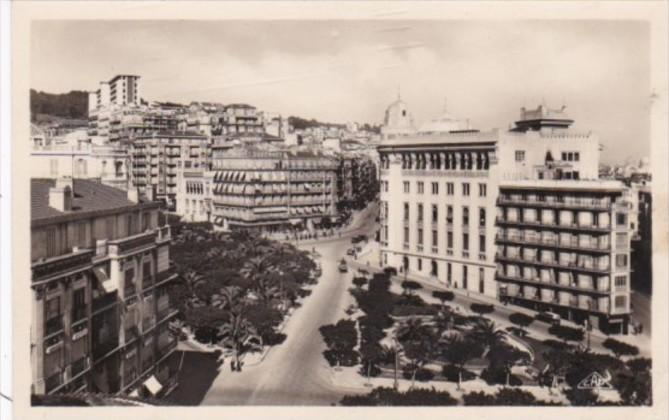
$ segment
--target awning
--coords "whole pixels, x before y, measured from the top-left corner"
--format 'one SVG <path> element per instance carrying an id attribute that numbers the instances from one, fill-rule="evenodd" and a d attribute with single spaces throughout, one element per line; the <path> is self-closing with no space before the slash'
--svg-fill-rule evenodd
<path id="1" fill-rule="evenodd" d="M 101 288 L 107 293 L 111 293 L 117 291 L 118 287 L 117 283 L 108 278 L 106 274 L 102 268 L 97 267 L 93 269 L 96 278 Z"/>
<path id="2" fill-rule="evenodd" d="M 157 395 L 162 389 L 163 388 L 159 381 L 156 379 L 154 375 L 151 375 L 143 384 L 152 395 Z"/>

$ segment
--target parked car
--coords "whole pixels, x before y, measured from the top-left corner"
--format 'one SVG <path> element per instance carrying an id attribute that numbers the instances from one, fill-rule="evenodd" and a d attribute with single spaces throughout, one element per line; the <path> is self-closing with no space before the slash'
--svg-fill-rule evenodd
<path id="1" fill-rule="evenodd" d="M 345 260 L 343 258 L 338 265 L 338 270 L 343 273 L 347 272 L 348 270 L 347 264 Z"/>
<path id="2" fill-rule="evenodd" d="M 355 256 L 356 254 L 356 250 L 353 248 L 349 248 L 346 253 L 347 255 L 351 256 Z"/>
<path id="3" fill-rule="evenodd" d="M 545 312 L 541 312 L 537 313 L 536 318 L 537 320 L 545 322 L 554 325 L 560 325 L 561 318 L 558 314 L 548 311 L 543 311 Z"/>

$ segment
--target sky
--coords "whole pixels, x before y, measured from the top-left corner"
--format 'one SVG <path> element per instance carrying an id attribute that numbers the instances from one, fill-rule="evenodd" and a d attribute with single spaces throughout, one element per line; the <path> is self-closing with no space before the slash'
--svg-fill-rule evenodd
<path id="1" fill-rule="evenodd" d="M 608 163 L 632 162 L 649 154 L 650 54 L 648 24 L 638 21 L 479 21 L 416 20 L 322 21 L 50 21 L 33 22 L 31 42 L 31 87 L 54 94 L 76 90 L 97 90 L 99 82 L 120 73 L 141 75 L 142 96 L 148 100 L 183 102 L 205 101 L 249 103 L 264 111 L 341 123 L 352 121 L 381 124 L 385 108 L 401 94 L 418 125 L 442 113 L 446 105 L 449 113 L 470 120 L 475 129 L 506 128 L 519 117 L 520 107 L 532 108 L 544 103 L 551 107 L 566 105 L 568 114 L 575 120 L 574 130 L 597 132 L 604 147 L 602 161 Z"/>

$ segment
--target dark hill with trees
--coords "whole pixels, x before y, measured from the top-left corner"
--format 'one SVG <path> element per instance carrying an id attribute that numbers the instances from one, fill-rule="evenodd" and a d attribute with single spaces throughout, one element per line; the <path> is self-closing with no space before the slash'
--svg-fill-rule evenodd
<path id="1" fill-rule="evenodd" d="M 84 91 L 72 91 L 62 94 L 52 94 L 31 89 L 30 94 L 31 120 L 35 121 L 37 114 L 42 114 L 64 118 L 79 119 L 87 119 L 88 115 L 88 93 Z"/>

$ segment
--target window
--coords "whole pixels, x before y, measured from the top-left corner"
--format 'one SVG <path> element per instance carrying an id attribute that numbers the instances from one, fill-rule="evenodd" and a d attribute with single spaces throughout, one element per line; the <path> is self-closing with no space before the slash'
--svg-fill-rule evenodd
<path id="1" fill-rule="evenodd" d="M 627 233 L 616 233 L 616 249 L 619 250 L 623 250 L 627 249 L 628 243 L 628 237 Z"/>
<path id="2" fill-rule="evenodd" d="M 523 150 L 519 150 L 515 151 L 515 161 L 518 162 L 524 162 L 525 160 L 525 151 Z"/>
<path id="3" fill-rule="evenodd" d="M 468 207 L 463 207 L 463 214 L 462 218 L 463 222 L 463 226 L 468 226 L 469 224 L 469 211 Z"/>
<path id="4" fill-rule="evenodd" d="M 628 256 L 624 254 L 619 254 L 617 255 L 616 256 L 616 267 L 619 268 L 623 268 L 627 267 L 628 263 Z"/>
<path id="5" fill-rule="evenodd" d="M 453 248 L 453 232 L 449 231 L 448 233 L 447 231 L 447 248 Z"/>
<path id="6" fill-rule="evenodd" d="M 462 183 L 462 192 L 463 196 L 469 196 L 470 194 L 470 184 L 468 183 Z"/>
<path id="7" fill-rule="evenodd" d="M 420 182 L 417 182 L 417 190 L 418 194 L 423 194 L 424 192 L 424 183 L 422 181 L 418 181 Z M 404 192 L 409 192 L 407 191 L 406 191 Z"/>
<path id="8" fill-rule="evenodd" d="M 126 287 L 134 282 L 134 278 L 135 274 L 134 272 L 134 268 L 130 268 L 125 271 L 125 274 L 124 279 Z"/>
<path id="9" fill-rule="evenodd" d="M 452 267 L 451 263 L 447 263 L 447 283 L 449 283 L 449 285 L 452 281 Z"/>
<path id="10" fill-rule="evenodd" d="M 86 317 L 86 305 L 85 296 L 86 288 L 81 288 L 74 291 L 73 296 L 72 317 L 72 321 L 75 322 L 80 320 Z"/>
<path id="11" fill-rule="evenodd" d="M 438 245 L 438 234 L 437 230 L 432 230 L 432 245 L 433 247 L 437 247 Z"/>
<path id="12" fill-rule="evenodd" d="M 486 223 L 486 212 L 485 208 L 480 208 L 479 211 L 479 227 L 484 228 Z"/>
<path id="13" fill-rule="evenodd" d="M 449 181 L 446 185 L 447 189 L 447 195 L 454 195 L 454 183 L 450 182 Z"/>
<path id="14" fill-rule="evenodd" d="M 114 217 L 109 217 L 105 219 L 105 229 L 106 239 L 111 240 L 115 238 L 114 231 L 114 221 L 115 221 Z"/>
<path id="15" fill-rule="evenodd" d="M 433 204 L 432 207 L 432 223 L 438 223 L 438 206 L 435 204 Z"/>
<path id="16" fill-rule="evenodd" d="M 579 173 L 579 171 L 573 171 L 573 179 L 578 180 L 580 176 Z"/>
<path id="17" fill-rule="evenodd" d="M 46 245 L 47 257 L 51 257 L 56 255 L 57 251 L 56 242 L 56 230 L 53 228 L 46 230 Z"/>
<path id="18" fill-rule="evenodd" d="M 469 234 L 467 233 L 463 233 L 463 249 L 464 251 L 468 251 L 469 249 Z"/>
<path id="19" fill-rule="evenodd" d="M 408 203 L 404 203 L 403 217 L 404 221 L 409 221 L 409 205 Z"/>
<path id="20" fill-rule="evenodd" d="M 79 246 L 84 247 L 87 245 L 86 236 L 86 222 L 81 222 L 77 224 L 76 225 L 76 244 Z"/>
<path id="21" fill-rule="evenodd" d="M 482 197 L 486 197 L 487 195 L 487 185 L 482 183 L 480 183 L 478 184 L 479 192 L 479 196 Z"/>
<path id="22" fill-rule="evenodd" d="M 144 279 L 151 277 L 151 261 L 145 261 L 143 264 L 142 272 L 143 278 Z"/>
<path id="23" fill-rule="evenodd" d="M 403 183 L 403 187 L 404 193 L 409 193 L 410 191 L 410 185 L 409 181 L 404 181 Z"/>
<path id="24" fill-rule="evenodd" d="M 409 228 L 405 227 L 404 229 L 403 238 L 403 242 L 406 244 L 410 243 L 409 242 Z"/>
<path id="25" fill-rule="evenodd" d="M 61 302 L 60 296 L 56 296 L 47 300 L 45 304 L 45 319 L 48 321 L 61 316 L 61 309 L 60 300 Z"/>
<path id="26" fill-rule="evenodd" d="M 479 268 L 479 293 L 483 294 L 484 292 L 484 270 L 483 268 Z"/>
<path id="27" fill-rule="evenodd" d="M 575 152 L 574 155 L 574 161 L 578 161 L 580 160 L 580 156 L 579 152 Z"/>
<path id="28" fill-rule="evenodd" d="M 481 253 L 485 253 L 486 251 L 486 236 L 484 235 L 479 235 L 479 252 Z"/>
<path id="29" fill-rule="evenodd" d="M 616 290 L 625 290 L 627 286 L 627 277 L 625 276 L 616 276 L 614 280 L 615 282 L 615 286 Z"/>
<path id="30" fill-rule="evenodd" d="M 422 260 L 423 259 L 419 258 L 417 260 L 418 271 L 422 271 Z"/>
<path id="31" fill-rule="evenodd" d="M 453 206 L 449 205 L 447 207 L 447 215 L 446 217 L 448 226 L 453 224 Z"/>
<path id="32" fill-rule="evenodd" d="M 617 226 L 625 226 L 627 223 L 627 215 L 624 213 L 617 213 L 616 216 L 616 220 Z"/>
<path id="33" fill-rule="evenodd" d="M 465 266 L 463 266 L 463 288 L 467 289 L 468 287 L 468 268 L 465 264 Z"/>
<path id="34" fill-rule="evenodd" d="M 418 237 L 417 244 L 419 245 L 423 245 L 423 230 L 424 229 L 420 228 L 418 230 Z"/>
<path id="35" fill-rule="evenodd" d="M 417 218 L 418 222 L 422 222 L 423 220 L 423 204 L 419 203 L 417 206 L 417 209 L 418 213 Z"/>
<path id="36" fill-rule="evenodd" d="M 431 186 L 432 188 L 432 193 L 433 195 L 437 195 L 439 192 L 439 186 L 438 182 L 432 182 Z"/>
<path id="37" fill-rule="evenodd" d="M 618 308 L 625 308 L 627 303 L 626 296 L 616 296 L 615 299 L 615 307 Z"/>

